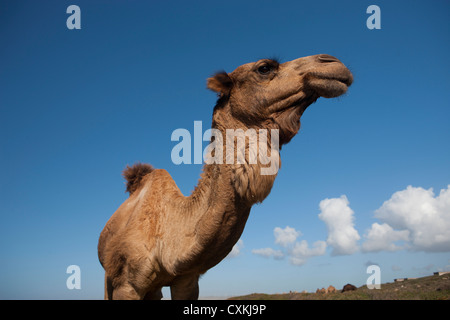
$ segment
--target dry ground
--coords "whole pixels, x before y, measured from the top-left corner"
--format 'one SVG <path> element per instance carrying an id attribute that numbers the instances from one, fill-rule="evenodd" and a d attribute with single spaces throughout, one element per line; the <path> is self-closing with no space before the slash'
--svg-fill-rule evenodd
<path id="1" fill-rule="evenodd" d="M 255 293 L 243 296 L 228 298 L 231 300 L 450 300 L 450 274 L 439 276 L 436 275 L 414 279 L 406 280 L 402 282 L 396 282 L 381 284 L 381 289 L 369 289 L 365 286 L 359 287 L 356 291 L 352 291 L 341 293 L 340 290 L 335 293 L 326 294 L 316 293 L 296 293 L 270 294 Z"/>

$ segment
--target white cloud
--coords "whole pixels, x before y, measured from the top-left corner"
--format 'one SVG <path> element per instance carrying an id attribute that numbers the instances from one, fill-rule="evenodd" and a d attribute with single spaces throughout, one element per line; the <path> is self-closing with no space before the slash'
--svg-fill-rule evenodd
<path id="1" fill-rule="evenodd" d="M 333 248 L 332 255 L 346 255 L 355 253 L 358 249 L 358 245 L 357 243 L 360 238 L 358 232 L 354 227 L 354 212 L 349 206 L 349 202 L 346 196 L 343 195 L 339 198 L 325 199 L 320 202 L 319 207 L 321 211 L 319 218 L 325 222 L 328 232 L 327 244 Z"/>
<path id="2" fill-rule="evenodd" d="M 238 241 L 233 247 L 231 251 L 227 256 L 227 258 L 232 258 L 236 257 L 241 254 L 241 250 L 244 246 L 244 243 L 242 239 L 239 239 Z"/>
<path id="3" fill-rule="evenodd" d="M 316 241 L 310 249 L 307 241 L 303 240 L 299 242 L 295 241 L 302 233 L 288 226 L 283 229 L 279 227 L 274 228 L 275 244 L 282 246 L 282 250 L 276 250 L 272 248 L 252 249 L 252 253 L 268 258 L 281 259 L 285 257 L 289 257 L 289 262 L 294 265 L 302 265 L 306 263 L 309 258 L 316 256 L 324 255 L 326 250 L 326 241 Z"/>
<path id="4" fill-rule="evenodd" d="M 290 262 L 294 265 L 302 265 L 311 257 L 324 255 L 326 251 L 326 246 L 327 246 L 325 241 L 318 241 L 314 242 L 313 247 L 309 248 L 306 240 L 302 240 L 301 242 L 296 242 L 294 246 L 290 252 Z"/>
<path id="5" fill-rule="evenodd" d="M 371 227 L 365 236 L 366 240 L 362 245 L 362 251 L 367 252 L 390 251 L 394 251 L 402 249 L 403 247 L 397 245 L 393 242 L 404 240 L 402 241 L 407 241 L 409 238 L 409 230 L 400 230 L 402 231 L 395 230 L 389 225 L 385 223 L 381 224 L 373 223 Z"/>
<path id="6" fill-rule="evenodd" d="M 375 212 L 375 216 L 393 229 L 403 232 L 403 237 L 407 231 L 409 235 L 408 244 L 410 249 L 419 251 L 420 250 L 431 252 L 441 252 L 450 251 L 450 184 L 446 189 L 442 189 L 437 197 L 435 196 L 432 188 L 426 190 L 420 187 L 415 187 L 409 186 L 404 190 L 396 192 Z M 390 232 L 391 237 L 393 232 Z"/>
<path id="7" fill-rule="evenodd" d="M 279 227 L 274 228 L 275 243 L 280 245 L 284 247 L 286 247 L 296 241 L 297 237 L 301 235 L 301 232 L 297 231 L 293 228 L 286 226 L 283 230 Z"/>
<path id="8" fill-rule="evenodd" d="M 284 253 L 283 252 L 279 250 L 275 250 L 271 248 L 263 248 L 261 249 L 253 249 L 252 252 L 254 254 L 262 256 L 268 258 L 272 257 L 276 259 L 281 259 L 284 257 Z"/>
<path id="9" fill-rule="evenodd" d="M 441 190 L 437 197 L 431 188 L 427 190 L 422 188 L 409 186 L 405 189 L 394 193 L 389 200 L 385 201 L 381 207 L 375 211 L 375 217 L 381 221 L 373 223 L 364 235 L 364 241 L 361 246 L 362 252 L 395 251 L 405 249 L 429 252 L 450 252 L 450 185 Z M 354 213 L 346 196 L 342 194 L 340 198 L 323 199 L 319 205 L 321 213 L 317 216 L 326 224 L 328 231 L 327 241 L 316 241 L 310 248 L 306 240 L 296 241 L 303 234 L 288 225 L 283 229 L 278 226 L 274 230 L 275 244 L 281 247 L 277 250 L 272 248 L 253 249 L 251 253 L 269 258 L 280 259 L 288 256 L 290 264 L 302 266 L 312 257 L 325 255 L 327 246 L 332 247 L 331 255 L 349 255 L 358 251 L 360 247 L 358 243 L 361 238 L 354 224 Z M 395 270 L 399 269 L 395 265 Z"/>

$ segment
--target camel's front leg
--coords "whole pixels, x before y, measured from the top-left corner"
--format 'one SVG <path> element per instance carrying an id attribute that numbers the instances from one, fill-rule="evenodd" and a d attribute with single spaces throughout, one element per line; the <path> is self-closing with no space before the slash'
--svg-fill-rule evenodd
<path id="1" fill-rule="evenodd" d="M 113 287 L 111 278 L 107 276 L 106 272 L 105 275 L 105 282 L 104 299 L 107 300 L 137 300 L 141 299 L 141 297 L 134 289 L 134 288 L 129 285 L 128 284 L 119 286 L 115 288 Z"/>
<path id="2" fill-rule="evenodd" d="M 175 278 L 170 287 L 171 289 L 171 298 L 174 300 L 197 300 L 199 295 L 199 287 L 198 285 L 199 275 L 196 274 L 192 275 L 186 275 Z"/>
<path id="3" fill-rule="evenodd" d="M 129 284 L 125 284 L 115 288 L 113 288 L 111 298 L 113 300 L 142 300 L 143 296 L 136 291 L 134 287 Z"/>
<path id="4" fill-rule="evenodd" d="M 161 300 L 163 296 L 162 293 L 161 289 L 158 289 L 153 291 L 147 292 L 148 293 L 144 296 L 143 300 Z"/>

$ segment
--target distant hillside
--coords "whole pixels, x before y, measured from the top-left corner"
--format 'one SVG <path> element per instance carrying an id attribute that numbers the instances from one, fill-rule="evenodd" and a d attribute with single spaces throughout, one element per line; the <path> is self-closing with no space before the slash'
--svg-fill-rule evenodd
<path id="1" fill-rule="evenodd" d="M 381 289 L 368 289 L 365 285 L 354 291 L 350 291 L 341 293 L 339 289 L 336 293 L 323 294 L 325 293 L 299 293 L 295 292 L 279 294 L 271 294 L 255 293 L 243 296 L 232 297 L 228 300 L 450 300 L 450 274 L 439 276 L 436 275 L 397 282 L 381 284 Z"/>

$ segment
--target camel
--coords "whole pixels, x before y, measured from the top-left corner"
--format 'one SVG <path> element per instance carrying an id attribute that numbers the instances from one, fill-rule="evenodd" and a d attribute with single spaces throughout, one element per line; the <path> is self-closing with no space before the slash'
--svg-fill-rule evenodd
<path id="1" fill-rule="evenodd" d="M 334 293 L 336 292 L 336 288 L 331 285 L 330 286 L 329 285 L 327 289 L 323 288 L 321 289 L 317 288 L 316 293 L 324 293 L 322 294 Z"/>
<path id="2" fill-rule="evenodd" d="M 336 288 L 331 285 L 326 289 L 324 288 L 321 289 L 317 289 L 316 292 L 318 294 L 325 294 L 334 293 L 336 292 Z"/>
<path id="3" fill-rule="evenodd" d="M 326 289 L 326 293 L 334 293 L 336 292 L 336 288 L 331 285 Z"/>
<path id="4" fill-rule="evenodd" d="M 127 182 L 128 197 L 107 222 L 99 238 L 98 247 L 99 260 L 105 271 L 105 299 L 162 299 L 161 288 L 169 285 L 172 299 L 199 299 L 199 277 L 226 257 L 241 236 L 252 206 L 263 201 L 271 190 L 277 174 L 259 174 L 265 164 L 259 160 L 255 163 L 249 163 L 246 155 L 244 163 L 205 163 L 197 185 L 189 196 L 184 196 L 166 170 L 156 169 L 149 165 L 140 163 L 126 167 L 123 174 Z M 282 63 L 272 59 L 264 59 L 240 66 L 230 73 L 220 71 L 207 80 L 207 88 L 218 93 L 218 99 L 213 111 L 211 127 L 226 135 L 226 129 L 255 129 L 258 135 L 261 129 L 278 134 L 279 149 L 267 142 L 267 152 L 279 158 L 281 147 L 290 141 L 300 129 L 300 119 L 305 109 L 320 97 L 331 98 L 344 94 L 353 81 L 352 73 L 335 57 L 323 53 Z M 245 150 L 250 148 L 246 141 Z"/>
<path id="5" fill-rule="evenodd" d="M 351 284 L 346 284 L 341 291 L 341 293 L 347 292 L 349 291 L 353 291 L 357 290 L 357 287 Z"/>

